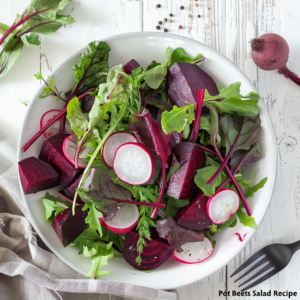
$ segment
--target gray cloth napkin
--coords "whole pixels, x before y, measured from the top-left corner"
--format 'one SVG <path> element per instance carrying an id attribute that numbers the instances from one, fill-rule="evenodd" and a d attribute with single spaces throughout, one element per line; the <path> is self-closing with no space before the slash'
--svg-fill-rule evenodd
<path id="1" fill-rule="evenodd" d="M 20 189 L 18 180 L 16 158 L 16 146 L 8 139 L 3 136 L 0 131 L 0 299 L 11 300 L 52 300 L 56 299 L 73 300 L 97 300 L 150 299 L 178 299 L 176 291 L 164 291 L 128 284 L 119 283 L 101 280 L 93 280 L 87 279 L 83 276 L 67 266 L 52 253 L 48 250 L 34 230 L 27 218 L 27 213 L 20 193 Z"/>

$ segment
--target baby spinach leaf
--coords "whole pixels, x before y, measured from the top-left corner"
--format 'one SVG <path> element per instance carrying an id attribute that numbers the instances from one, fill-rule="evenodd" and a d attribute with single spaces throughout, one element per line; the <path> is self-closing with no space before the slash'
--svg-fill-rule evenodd
<path id="1" fill-rule="evenodd" d="M 199 61 L 203 56 L 201 53 L 197 54 L 196 57 L 193 58 L 187 55 L 182 47 L 179 47 L 173 50 L 169 47 L 168 47 L 166 51 L 167 60 L 167 64 L 168 68 L 172 66 L 173 64 L 177 62 L 192 63 L 198 61 L 195 65 L 199 66 L 202 62 L 203 61 Z"/>
<path id="2" fill-rule="evenodd" d="M 189 126 L 195 119 L 195 114 L 194 107 L 195 109 L 195 104 L 188 104 L 184 107 L 180 108 L 178 108 L 175 104 L 170 112 L 166 111 L 165 110 L 162 114 L 162 118 L 161 120 L 162 128 L 165 134 L 168 134 L 176 130 L 179 134 L 183 131 L 185 126 Z"/>
<path id="3" fill-rule="evenodd" d="M 167 63 L 159 65 L 145 72 L 144 79 L 145 81 L 148 85 L 150 87 L 153 89 L 157 89 L 160 85 L 164 79 L 167 73 Z"/>
<path id="4" fill-rule="evenodd" d="M 166 204 L 166 207 L 164 211 L 166 217 L 171 217 L 175 218 L 177 214 L 180 209 L 186 206 L 190 203 L 188 199 L 184 199 L 178 200 L 174 198 L 167 195 L 164 195 L 163 201 L 162 202 Z"/>
<path id="5" fill-rule="evenodd" d="M 107 79 L 107 102 L 114 104 L 120 104 L 118 105 L 125 103 L 128 99 L 131 93 L 132 88 L 132 84 L 130 80 L 129 81 L 130 76 L 126 74 L 123 70 L 123 69 L 122 65 L 118 65 L 112 68 L 111 68 L 108 74 Z"/>

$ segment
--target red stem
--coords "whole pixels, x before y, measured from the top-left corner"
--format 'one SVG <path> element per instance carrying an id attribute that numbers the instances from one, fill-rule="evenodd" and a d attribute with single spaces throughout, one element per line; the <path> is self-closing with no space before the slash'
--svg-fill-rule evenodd
<path id="1" fill-rule="evenodd" d="M 209 149 L 202 145 L 199 145 L 203 150 L 212 154 L 216 156 L 218 156 L 217 153 L 212 150 Z"/>
<path id="2" fill-rule="evenodd" d="M 22 149 L 24 151 L 25 151 L 41 136 L 51 125 L 65 114 L 66 114 L 67 110 L 67 107 L 65 107 L 62 111 L 49 122 L 36 133 L 25 145 Z M 77 98 L 80 100 L 84 97 L 89 93 L 93 91 L 96 88 L 91 88 L 80 96 Z"/>
<path id="3" fill-rule="evenodd" d="M 25 18 L 23 19 L 22 17 L 20 21 L 8 29 L 6 33 L 4 34 L 0 40 L 0 45 L 1 45 L 8 35 L 16 29 L 16 28 L 29 19 L 33 16 L 42 12 L 46 11 L 51 8 L 49 8 L 39 11 L 37 11 L 34 13 L 30 15 L 29 15 Z"/>
<path id="4" fill-rule="evenodd" d="M 196 143 L 197 140 L 200 127 L 201 116 L 203 101 L 205 90 L 206 89 L 199 89 L 198 92 L 196 108 L 195 116 L 196 115 L 193 125 L 193 128 L 190 137 L 190 142 L 192 143 Z"/>
<path id="5" fill-rule="evenodd" d="M 278 70 L 279 74 L 283 74 L 285 77 L 290 79 L 299 86 L 300 86 L 300 78 L 293 72 L 288 69 L 286 65 L 285 66 Z"/>
<path id="6" fill-rule="evenodd" d="M 243 194 L 234 176 L 231 172 L 231 171 L 227 165 L 226 163 L 225 165 L 225 169 L 229 176 L 230 177 L 229 181 L 232 180 L 237 190 L 240 195 L 242 201 L 244 205 L 246 211 L 249 216 L 253 215 L 252 214 L 249 206 L 246 199 Z M 215 150 L 219 159 L 223 162 L 225 161 L 220 153 L 215 141 L 215 136 L 213 135 L 213 131 L 211 126 L 212 136 L 212 138 Z M 224 185 L 225 186 L 227 183 Z"/>
<path id="7" fill-rule="evenodd" d="M 156 203 L 159 204 L 160 204 L 163 198 L 166 182 L 166 174 L 165 163 L 161 157 L 162 169 L 162 182 L 160 190 L 160 193 L 158 199 Z M 159 208 L 155 207 L 151 215 L 152 220 L 153 219 L 155 218 Z"/>
<path id="8" fill-rule="evenodd" d="M 205 57 L 202 57 L 202 58 L 191 63 L 191 64 L 195 64 L 201 62 L 205 60 Z"/>
<path id="9" fill-rule="evenodd" d="M 242 126 L 232 146 L 231 147 L 229 152 L 225 158 L 222 162 L 220 166 L 214 175 L 208 180 L 206 184 L 209 185 L 213 182 L 213 181 L 223 169 L 227 164 L 232 154 L 239 139 L 240 135 L 242 131 Z"/>

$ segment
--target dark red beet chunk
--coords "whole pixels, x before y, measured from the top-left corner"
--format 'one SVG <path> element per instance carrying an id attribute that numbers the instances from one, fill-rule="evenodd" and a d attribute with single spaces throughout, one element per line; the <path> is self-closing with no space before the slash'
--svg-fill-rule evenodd
<path id="1" fill-rule="evenodd" d="M 95 99 L 95 95 L 88 95 L 90 94 L 87 95 L 82 99 L 81 104 L 81 110 L 85 113 L 89 113 L 94 103 Z"/>
<path id="2" fill-rule="evenodd" d="M 87 228 L 87 224 L 85 223 L 85 219 L 87 216 L 87 211 L 82 211 L 83 205 L 76 207 L 74 217 L 72 214 L 72 209 L 71 207 L 63 211 L 56 216 L 54 218 L 52 222 L 52 226 L 64 247 L 68 246 L 71 243 Z"/>
<path id="3" fill-rule="evenodd" d="M 81 174 L 80 176 L 75 179 L 71 184 L 70 186 L 66 188 L 62 191 L 68 198 L 73 199 L 74 195 L 75 197 L 76 189 L 77 189 L 82 176 Z M 82 200 L 78 194 L 77 198 L 77 202 L 82 202 Z"/>
<path id="4" fill-rule="evenodd" d="M 139 67 L 140 66 L 138 62 L 137 62 L 134 59 L 130 60 L 127 64 L 126 63 L 123 67 L 124 72 L 127 74 L 132 74 L 132 70 L 133 70 Z"/>
<path id="5" fill-rule="evenodd" d="M 19 162 L 19 169 L 20 177 L 23 189 L 25 194 L 28 194 L 55 187 L 59 185 L 59 176 L 57 172 L 53 169 L 51 165 L 35 157 L 29 157 Z"/>
<path id="6" fill-rule="evenodd" d="M 206 211 L 206 205 L 209 198 L 209 197 L 205 196 L 202 192 L 196 196 L 191 202 L 190 204 L 180 210 L 177 217 L 177 224 L 188 229 L 193 230 L 200 230 L 204 229 L 213 224 L 208 215 Z"/>
<path id="7" fill-rule="evenodd" d="M 167 85 L 168 95 L 173 105 L 177 105 L 178 107 L 182 107 L 186 105 L 185 102 L 192 103 L 192 104 L 197 102 L 197 95 L 199 89 L 207 89 L 210 95 L 214 96 L 218 94 L 218 90 L 216 85 L 213 79 L 205 72 L 200 68 L 195 65 L 188 63 L 175 63 L 168 69 L 167 78 Z"/>
<path id="8" fill-rule="evenodd" d="M 82 169 L 75 169 L 73 164 L 68 161 L 65 157 L 63 153 L 62 147 L 64 139 L 69 135 L 67 134 L 57 134 L 59 135 L 54 135 L 44 141 L 42 147 L 39 158 L 44 161 L 50 164 L 55 170 L 59 174 L 60 180 L 60 184 L 65 186 L 69 186 L 74 179 L 84 170 Z"/>
<path id="9" fill-rule="evenodd" d="M 141 256 L 142 261 L 140 265 L 134 261 L 138 257 L 138 252 L 136 248 L 137 242 L 139 238 L 139 234 L 134 231 L 130 231 L 132 232 L 127 233 L 124 242 L 123 255 L 126 262 L 135 268 L 139 270 L 152 270 L 157 268 L 167 260 L 172 254 L 174 250 L 165 240 L 157 237 L 153 237 L 150 241 L 146 239 L 147 245 L 148 246 L 144 246 Z"/>
<path id="10" fill-rule="evenodd" d="M 168 187 L 166 191 L 166 194 L 177 199 L 188 199 L 192 197 L 197 189 L 197 187 L 194 181 L 194 177 L 198 169 L 205 167 L 206 163 L 206 156 L 204 150 L 197 144 L 185 142 L 177 144 L 173 147 L 173 152 L 181 166 L 171 177 L 169 181 Z"/>

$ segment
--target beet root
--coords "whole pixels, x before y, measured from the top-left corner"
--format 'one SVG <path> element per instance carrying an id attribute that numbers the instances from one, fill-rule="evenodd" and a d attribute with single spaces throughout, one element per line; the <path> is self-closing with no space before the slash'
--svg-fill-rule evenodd
<path id="1" fill-rule="evenodd" d="M 132 75 L 132 70 L 133 70 L 139 67 L 140 66 L 138 62 L 137 62 L 133 59 L 131 60 L 123 66 L 123 69 L 125 73 L 130 75 L 131 73 Z"/>
<path id="2" fill-rule="evenodd" d="M 216 85 L 213 79 L 204 71 L 200 68 L 195 65 L 188 63 L 175 63 L 168 69 L 167 78 L 167 85 L 168 95 L 173 105 L 177 105 L 178 107 L 182 107 L 186 106 L 185 102 L 193 104 L 197 103 L 197 97 L 199 89 L 207 89 L 210 95 L 214 96 L 218 94 L 218 90 Z"/>
<path id="3" fill-rule="evenodd" d="M 85 219 L 87 216 L 87 211 L 82 211 L 83 205 L 76 207 L 74 217 L 72 214 L 72 207 L 66 209 L 54 217 L 52 222 L 52 226 L 64 247 L 68 246 L 71 243 L 87 228 L 87 224 L 85 223 Z"/>
<path id="4" fill-rule="evenodd" d="M 76 178 L 70 185 L 71 186 L 67 187 L 62 191 L 68 198 L 73 199 L 75 195 L 77 189 L 82 176 L 82 174 Z M 77 197 L 77 202 L 81 203 L 82 202 L 83 202 L 79 195 Z"/>
<path id="5" fill-rule="evenodd" d="M 81 173 L 83 169 L 75 169 L 73 164 L 69 162 L 67 158 L 64 156 L 62 147 L 64 140 L 69 134 L 57 134 L 59 135 L 54 135 L 44 141 L 42 147 L 39 158 L 44 161 L 50 164 L 59 175 L 60 179 L 60 184 L 65 186 L 69 186 L 74 179 Z"/>
<path id="6" fill-rule="evenodd" d="M 136 231 L 132 231 L 127 233 L 124 241 L 123 254 L 124 258 L 128 264 L 139 270 L 151 270 L 156 269 L 168 259 L 172 254 L 174 250 L 165 240 L 154 236 L 151 240 L 146 240 L 148 246 L 144 246 L 141 256 L 142 261 L 140 265 L 135 261 L 138 256 L 138 252 L 136 248 L 138 239 L 139 239 L 139 235 Z"/>
<path id="7" fill-rule="evenodd" d="M 49 189 L 55 187 L 59 185 L 59 176 L 57 172 L 53 169 L 51 165 L 35 157 L 29 157 L 19 162 L 19 168 L 20 178 L 25 195 L 26 194 L 34 193 L 42 190 Z"/>
<path id="8" fill-rule="evenodd" d="M 191 202 L 190 204 L 180 210 L 177 216 L 177 224 L 188 229 L 193 230 L 202 230 L 213 224 L 208 215 L 206 209 L 206 207 L 209 197 L 205 196 L 202 192 L 196 196 Z"/>
<path id="9" fill-rule="evenodd" d="M 204 150 L 197 144 L 184 142 L 177 144 L 173 147 L 173 152 L 181 166 L 171 177 L 169 181 L 168 187 L 166 191 L 166 194 L 177 199 L 188 199 L 192 197 L 197 189 L 197 187 L 194 181 L 194 177 L 198 169 L 205 167 L 206 163 L 206 156 Z"/>

